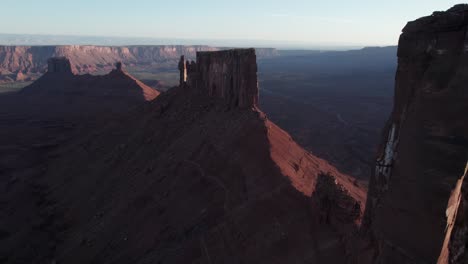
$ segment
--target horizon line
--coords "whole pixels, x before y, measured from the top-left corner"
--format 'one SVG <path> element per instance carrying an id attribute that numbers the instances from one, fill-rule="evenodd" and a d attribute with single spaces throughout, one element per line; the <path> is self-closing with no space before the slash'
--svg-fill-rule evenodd
<path id="1" fill-rule="evenodd" d="M 0 32 L 0 45 L 16 46 L 45 46 L 47 45 L 56 46 L 77 45 L 114 46 L 163 45 L 184 46 L 190 46 L 235 47 L 251 47 L 264 48 L 287 49 L 302 49 L 307 50 L 311 49 L 350 48 L 356 49 L 368 47 L 384 47 L 397 46 L 397 43 L 391 44 L 383 43 L 379 44 L 347 43 L 325 42 L 307 42 L 295 40 L 277 40 L 255 39 L 228 39 L 208 38 L 204 39 L 200 38 L 142 37 L 134 36 L 114 36 L 92 35 L 56 34 L 6 33 Z M 29 40 L 14 40 L 2 39 L 2 37 L 9 37 L 36 37 L 45 39 Z M 94 41 L 88 40 L 67 40 L 64 38 L 94 38 Z M 60 40 L 47 40 L 47 38 L 63 38 Z M 51 42 L 49 43 L 41 43 L 43 42 Z"/>

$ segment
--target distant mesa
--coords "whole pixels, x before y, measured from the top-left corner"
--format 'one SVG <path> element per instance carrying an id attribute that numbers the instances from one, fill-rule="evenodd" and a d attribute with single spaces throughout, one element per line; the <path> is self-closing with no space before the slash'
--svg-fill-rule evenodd
<path id="1" fill-rule="evenodd" d="M 180 84 L 188 86 L 192 88 L 202 90 L 212 97 L 222 98 L 228 103 L 230 107 L 237 107 L 241 108 L 256 107 L 258 103 L 258 92 L 257 69 L 255 49 L 238 49 L 209 52 L 197 52 L 196 61 L 185 61 L 185 57 L 182 56 L 179 64 L 180 76 Z"/>
<path id="2" fill-rule="evenodd" d="M 176 67 L 181 55 L 185 55 L 187 59 L 195 59 L 197 51 L 214 51 L 227 49 L 207 46 L 182 46 L 178 45 L 160 46 L 103 46 L 81 45 L 49 46 L 8 46 L 0 45 L 0 68 L 3 78 L 5 73 L 15 73 L 20 71 L 29 78 L 36 79 L 48 69 L 48 58 L 55 57 L 67 57 L 70 61 L 72 71 L 77 74 L 91 74 L 105 70 L 110 71 L 114 66 L 111 62 L 121 61 L 123 65 L 132 65 L 133 67 L 147 71 L 157 70 L 162 67 L 167 68 L 172 68 Z M 255 50 L 258 58 L 271 58 L 279 55 L 278 51 L 274 49 L 263 48 Z M 11 82 L 15 81 L 14 77 L 7 80 L 5 78 L 4 82 Z"/>

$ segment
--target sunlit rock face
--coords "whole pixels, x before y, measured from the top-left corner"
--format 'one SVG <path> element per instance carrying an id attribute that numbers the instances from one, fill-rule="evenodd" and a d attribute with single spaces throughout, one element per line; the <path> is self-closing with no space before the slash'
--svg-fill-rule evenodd
<path id="1" fill-rule="evenodd" d="M 399 42 L 394 108 L 383 134 L 381 145 L 376 161 L 375 172 L 371 179 L 365 219 L 366 229 L 374 239 L 375 253 L 373 263 L 436 263 L 442 250 L 448 224 L 447 204 L 464 172 L 467 160 L 468 132 L 468 37 L 466 33 L 468 22 L 468 5 L 458 5 L 445 12 L 438 12 L 408 23 L 404 29 Z M 449 235 L 447 263 L 468 263 L 464 251 L 467 238 L 456 234 L 464 234 L 462 228 L 466 228 L 466 217 L 458 215 L 459 224 L 454 226 L 460 231 Z M 464 202 L 458 202 L 455 207 L 466 216 Z M 457 244 L 457 252 L 449 246 Z M 465 197 L 467 192 L 459 191 L 460 195 Z"/>

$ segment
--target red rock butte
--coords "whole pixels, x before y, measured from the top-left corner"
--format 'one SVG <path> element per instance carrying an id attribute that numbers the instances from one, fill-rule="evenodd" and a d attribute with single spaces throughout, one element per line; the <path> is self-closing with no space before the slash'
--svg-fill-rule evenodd
<path id="1" fill-rule="evenodd" d="M 68 74 L 72 74 L 71 64 L 69 60 L 65 57 L 54 57 L 49 59 L 48 58 L 47 64 L 48 62 L 48 73 L 53 73 Z"/>
<path id="2" fill-rule="evenodd" d="M 192 88 L 202 90 L 212 97 L 223 98 L 230 107 L 237 107 L 241 108 L 256 107 L 258 102 L 258 92 L 257 69 L 255 49 L 238 49 L 208 52 L 197 52 L 196 58 L 196 62 L 185 61 L 184 56 L 182 56 L 179 65 L 180 75 L 180 84 L 187 85 Z"/>

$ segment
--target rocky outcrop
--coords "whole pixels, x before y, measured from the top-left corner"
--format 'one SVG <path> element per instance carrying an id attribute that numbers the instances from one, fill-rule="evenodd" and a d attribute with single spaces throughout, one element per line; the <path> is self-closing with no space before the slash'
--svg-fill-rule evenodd
<path id="1" fill-rule="evenodd" d="M 56 58 L 51 58 L 47 61 L 48 63 L 48 73 L 53 73 L 68 74 L 72 74 L 71 65 L 69 60 L 65 57 L 54 57 Z"/>
<path id="2" fill-rule="evenodd" d="M 256 106 L 258 102 L 258 89 L 257 72 L 256 55 L 254 49 L 235 49 L 215 52 L 198 52 L 196 62 L 185 62 L 182 56 L 179 66 L 181 75 L 180 83 L 185 84 L 194 89 L 202 90 L 212 97 L 222 98 L 227 102 L 230 107 L 236 107 L 243 108 Z"/>
<path id="3" fill-rule="evenodd" d="M 335 229 L 340 230 L 345 234 L 350 229 L 360 224 L 361 216 L 361 210 L 363 205 L 350 194 L 347 188 L 340 184 L 338 180 L 333 176 L 329 174 L 320 174 L 317 179 L 315 191 L 312 197 L 312 201 L 314 206 L 320 214 L 320 222 L 324 222 L 333 226 Z"/>
<path id="4" fill-rule="evenodd" d="M 183 55 L 182 55 L 179 62 L 178 67 L 180 74 L 179 82 L 179 86 L 181 86 L 185 84 L 187 80 L 187 65 L 185 60 L 185 56 Z"/>
<path id="5" fill-rule="evenodd" d="M 118 62 L 114 65 L 116 66 L 116 70 L 118 71 L 122 71 L 122 62 Z"/>
<path id="6" fill-rule="evenodd" d="M 375 242 L 375 257 L 373 263 L 437 263 L 447 230 L 447 204 L 464 171 L 467 159 L 468 139 L 468 90 L 466 84 L 468 80 L 468 5 L 459 5 L 444 12 L 436 12 L 430 16 L 421 18 L 406 25 L 400 38 L 398 52 L 399 62 L 396 79 L 394 109 L 385 129 L 373 176 L 371 178 L 365 218 L 365 229 Z M 452 234 L 447 245 L 462 245 L 466 247 L 467 237 Z M 456 226 L 466 226 L 466 219 L 460 216 L 461 222 Z M 448 263 L 467 263 L 454 259 L 449 259 Z M 450 252 L 451 257 L 459 254 Z M 456 252 L 465 252 L 457 248 Z M 457 208 L 463 207 L 463 202 Z"/>

